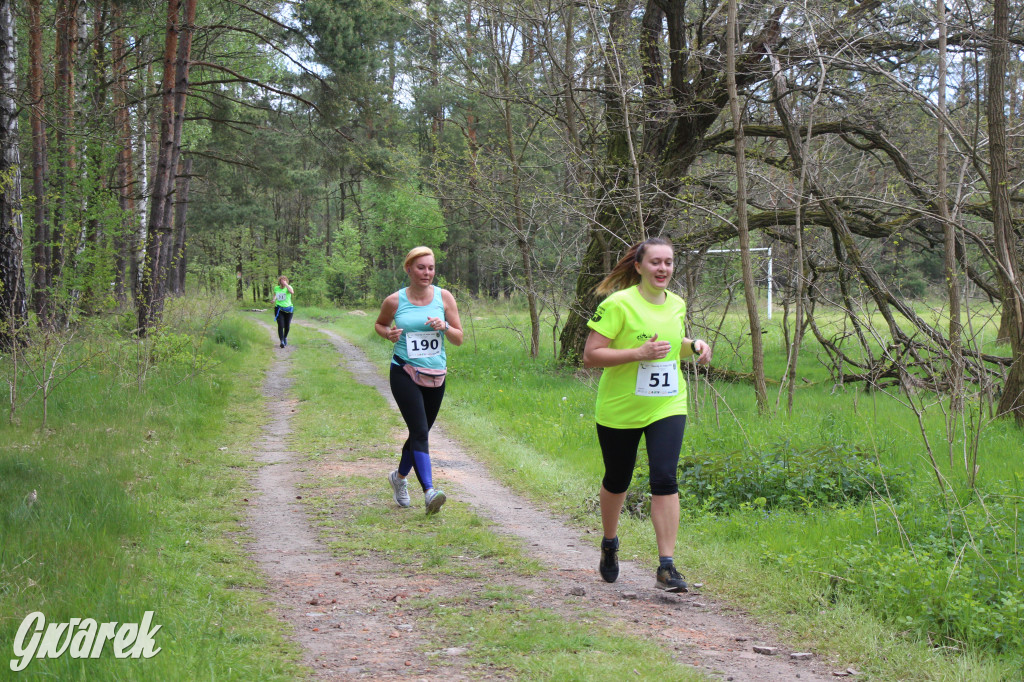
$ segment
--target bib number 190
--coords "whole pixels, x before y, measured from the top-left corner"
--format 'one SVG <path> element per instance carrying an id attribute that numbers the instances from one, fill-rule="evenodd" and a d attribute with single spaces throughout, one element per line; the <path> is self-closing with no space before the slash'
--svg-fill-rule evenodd
<path id="1" fill-rule="evenodd" d="M 411 332 L 407 334 L 407 353 L 409 358 L 420 358 L 434 356 L 441 353 L 443 346 L 441 338 L 441 333 L 436 331 L 428 332 Z"/>
<path id="2" fill-rule="evenodd" d="M 663 362 L 639 362 L 635 394 L 639 396 L 674 396 L 678 394 L 678 370 L 676 361 L 667 361 Z"/>

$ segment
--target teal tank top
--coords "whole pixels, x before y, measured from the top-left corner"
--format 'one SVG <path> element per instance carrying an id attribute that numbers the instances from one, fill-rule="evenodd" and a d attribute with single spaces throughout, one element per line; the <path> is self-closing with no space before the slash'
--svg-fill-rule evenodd
<path id="1" fill-rule="evenodd" d="M 435 331 L 427 325 L 427 317 L 446 318 L 440 287 L 433 286 L 434 296 L 428 305 L 418 306 L 408 300 L 406 287 L 398 291 L 399 302 L 393 323 L 404 331 L 394 346 L 394 355 L 413 366 L 434 369 L 446 369 L 446 354 L 444 344 L 444 333 Z"/>

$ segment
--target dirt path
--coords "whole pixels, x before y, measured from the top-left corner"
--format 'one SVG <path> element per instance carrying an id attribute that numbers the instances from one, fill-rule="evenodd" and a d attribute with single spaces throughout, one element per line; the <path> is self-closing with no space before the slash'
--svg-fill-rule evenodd
<path id="1" fill-rule="evenodd" d="M 297 497 L 304 470 L 285 446 L 294 402 L 289 396 L 288 360 L 293 348 L 280 349 L 263 387 L 273 414 L 263 439 L 255 445 L 258 461 L 264 463 L 254 483 L 260 494 L 254 503 L 250 526 L 256 540 L 251 550 L 270 580 L 269 597 L 280 605 L 280 613 L 291 625 L 319 679 L 464 679 L 482 676 L 479 668 L 472 671 L 462 662 L 458 642 L 447 643 L 429 657 L 421 651 L 428 639 L 416 614 L 401 608 L 401 594 L 396 594 L 387 561 L 363 557 L 346 561 L 343 567 L 331 557 L 314 532 Z M 491 478 L 484 466 L 472 459 L 437 423 L 431 433 L 431 447 L 436 479 L 443 480 L 449 495 L 470 504 L 478 514 L 495 522 L 502 531 L 521 540 L 526 550 L 551 568 L 548 574 L 535 578 L 535 591 L 545 595 L 547 607 L 571 613 L 583 598 L 592 609 L 605 609 L 635 633 L 648 632 L 674 654 L 677 660 L 725 680 L 832 680 L 831 668 L 817 658 L 795 662 L 770 633 L 708 594 L 671 595 L 654 589 L 651 568 L 622 561 L 619 581 L 607 585 L 597 576 L 597 543 Z M 326 335 L 344 359 L 344 365 L 357 381 L 376 388 L 395 409 L 386 380 L 358 348 L 334 332 L 303 324 Z M 402 586 L 403 593 L 414 591 L 457 594 L 460 587 L 442 577 L 426 577 Z M 374 474 L 383 479 L 388 464 L 360 461 L 351 467 L 381 467 Z M 777 647 L 775 656 L 754 653 L 754 645 Z M 275 330 L 262 323 L 275 339 Z"/>

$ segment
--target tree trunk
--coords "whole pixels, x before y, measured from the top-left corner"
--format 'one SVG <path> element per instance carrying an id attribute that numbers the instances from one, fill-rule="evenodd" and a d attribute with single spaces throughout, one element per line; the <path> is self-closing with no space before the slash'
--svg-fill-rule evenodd
<path id="1" fill-rule="evenodd" d="M 236 300 L 241 301 L 243 297 L 244 288 L 243 283 L 243 269 L 241 236 L 239 236 L 239 242 L 237 251 L 236 270 Z"/>
<path id="2" fill-rule="evenodd" d="M 139 151 L 139 191 L 132 195 L 140 198 L 137 204 L 138 213 L 132 236 L 132 260 L 130 265 L 133 297 L 138 301 L 141 295 L 142 276 L 148 237 L 149 208 L 148 199 L 151 195 L 150 180 L 156 162 L 151 160 L 153 149 L 159 149 L 157 138 L 159 128 L 155 123 L 155 108 L 151 104 L 151 99 L 147 97 L 138 108 L 137 142 L 136 147 Z M 145 92 L 153 92 L 155 88 L 153 65 L 153 59 L 144 59 L 149 53 L 149 37 L 136 37 L 136 44 L 140 45 L 137 62 L 137 69 L 146 71 Z"/>
<path id="3" fill-rule="evenodd" d="M 32 136 L 32 186 L 34 197 L 33 281 L 32 308 L 40 318 L 45 318 L 48 304 L 48 272 L 50 265 L 50 251 L 49 247 L 50 233 L 48 220 L 46 187 L 47 177 L 47 142 L 45 126 L 44 85 L 42 46 L 41 0 L 28 0 L 29 24 L 29 57 L 28 90 L 31 101 L 30 110 L 30 120 Z"/>
<path id="4" fill-rule="evenodd" d="M 962 331 L 959 284 L 956 262 L 956 227 L 951 217 L 947 195 L 948 145 L 945 123 L 947 76 L 947 39 L 946 0 L 936 0 L 936 12 L 939 36 L 938 50 L 937 119 L 937 194 L 936 203 L 939 216 L 943 223 L 944 267 L 949 307 L 949 350 L 950 360 L 948 373 L 950 385 L 950 408 L 954 415 L 962 413 L 964 405 L 964 385 L 963 381 L 964 365 L 961 339 Z M 953 434 L 950 430 L 948 440 L 950 447 L 950 458 L 952 463 Z M 950 420 L 951 427 L 955 420 Z"/>
<path id="5" fill-rule="evenodd" d="M 793 289 L 795 293 L 795 316 L 793 337 L 789 347 L 787 363 L 787 413 L 792 414 L 794 403 L 798 363 L 805 327 L 805 304 L 806 292 L 805 261 L 803 234 L 803 219 L 807 174 L 806 165 L 800 161 L 808 155 L 813 125 L 813 111 L 823 86 L 826 74 L 822 73 L 819 82 L 819 90 L 809 108 L 812 113 L 808 116 L 806 146 L 801 153 L 791 153 L 795 169 L 799 169 L 799 178 L 795 203 L 795 263 L 793 268 L 794 278 Z M 795 131 L 800 127 L 793 124 L 791 112 L 785 100 L 786 95 L 790 93 L 785 77 L 777 60 L 773 60 L 773 95 L 774 105 L 786 131 Z M 787 136 L 787 145 L 791 148 L 802 143 L 795 134 Z"/>
<path id="6" fill-rule="evenodd" d="M 607 28 L 609 48 L 604 68 L 605 116 L 607 127 L 605 183 L 597 186 L 595 199 L 601 207 L 590 229 L 589 242 L 581 263 L 576 285 L 576 295 L 559 338 L 560 345 L 559 362 L 572 365 L 580 364 L 585 343 L 589 333 L 587 323 L 602 298 L 593 291 L 618 258 L 641 234 L 632 234 L 624 218 L 628 209 L 620 211 L 622 197 L 628 195 L 629 181 L 635 175 L 623 171 L 628 164 L 629 150 L 624 107 L 628 102 L 618 90 L 624 86 L 614 56 L 632 4 L 624 0 L 619 0 L 611 11 Z M 635 205 L 631 196 L 623 202 Z"/>
<path id="7" fill-rule="evenodd" d="M 747 219 L 747 205 L 745 149 L 742 114 L 737 90 L 736 77 L 737 0 L 728 0 L 727 54 L 727 84 L 734 129 L 735 160 L 737 191 L 736 197 L 737 223 L 744 289 L 751 338 L 752 366 L 758 411 L 762 414 L 768 412 L 767 392 L 764 375 L 763 342 L 751 262 L 749 233 Z"/>
<path id="8" fill-rule="evenodd" d="M 576 294 L 560 338 L 559 362 L 579 364 L 588 330 L 586 323 L 599 301 L 592 289 L 610 269 L 612 258 L 648 231 L 655 234 L 665 227 L 666 209 L 684 183 L 690 167 L 703 150 L 704 137 L 728 103 L 728 93 L 719 74 L 707 68 L 709 63 L 699 50 L 690 50 L 686 35 L 687 21 L 681 4 L 649 0 L 641 24 L 641 39 L 648 56 L 643 62 L 642 100 L 648 115 L 642 126 L 643 136 L 634 165 L 630 164 L 630 141 L 626 112 L 620 110 L 627 100 L 634 100 L 638 84 L 620 83 L 614 72 L 613 55 L 618 48 L 623 21 L 632 21 L 632 3 L 620 0 L 609 18 L 609 47 L 605 64 L 606 150 L 605 164 L 597 173 L 605 182 L 597 191 L 597 210 L 577 280 Z M 737 72 L 737 86 L 752 84 L 763 77 L 766 48 L 779 40 L 780 19 L 784 6 L 779 6 L 766 18 L 760 31 L 749 39 L 742 70 Z M 664 72 L 663 33 L 667 32 L 669 70 L 667 80 Z M 649 196 L 636 183 L 644 178 L 652 178 Z M 627 99 L 618 89 L 620 84 L 630 87 Z M 633 215 L 643 198 L 643 215 Z M 709 42 L 719 42 L 717 37 L 708 37 Z"/>
<path id="9" fill-rule="evenodd" d="M 172 273 L 170 274 L 171 292 L 176 295 L 184 294 L 185 279 L 187 267 L 187 223 L 188 197 L 193 163 L 193 159 L 190 155 L 184 159 L 181 172 L 177 178 L 177 183 L 175 207 L 175 239 L 172 260 Z"/>
<path id="10" fill-rule="evenodd" d="M 175 61 L 178 37 L 178 10 L 179 0 L 168 0 L 164 57 L 160 125 L 160 140 L 151 196 L 149 222 L 147 231 L 145 261 L 142 268 L 138 313 L 138 334 L 144 336 L 150 326 L 156 322 L 162 310 L 160 265 L 167 227 L 164 207 L 170 190 L 172 168 L 174 111 Z"/>
<path id="11" fill-rule="evenodd" d="M 533 270 L 532 230 L 524 218 L 521 195 L 522 183 L 519 152 L 517 152 L 513 130 L 509 68 L 504 62 L 501 66 L 506 95 L 502 108 L 505 130 L 508 160 L 511 166 L 514 219 L 517 243 L 520 251 L 521 262 L 523 269 L 531 325 L 530 357 L 537 358 L 539 351 L 540 326 Z"/>
<path id="12" fill-rule="evenodd" d="M 0 0 L 0 349 L 9 350 L 19 344 L 19 331 L 27 323 L 28 311 L 22 249 L 21 184 L 18 132 L 18 107 L 13 94 L 17 92 L 17 59 L 13 0 Z"/>
<path id="13" fill-rule="evenodd" d="M 169 192 L 164 204 L 165 214 L 163 220 L 165 227 L 165 237 L 163 267 L 158 285 L 161 302 L 176 278 L 176 264 L 174 256 L 179 238 L 177 231 L 178 224 L 174 224 L 174 234 L 171 229 L 172 221 L 177 219 L 177 214 L 172 209 L 177 205 L 181 211 L 181 229 L 184 230 L 184 208 L 180 206 L 183 199 L 174 197 L 178 189 L 184 186 L 178 173 L 180 167 L 182 136 L 189 86 L 189 68 L 196 9 L 196 0 L 184 0 L 184 11 L 179 29 L 179 39 L 176 52 L 174 96 L 174 110 L 169 181 L 168 186 Z M 183 244 L 184 233 L 179 236 Z"/>
<path id="14" fill-rule="evenodd" d="M 989 191 L 991 195 L 996 258 L 998 262 L 997 275 L 1003 295 L 1003 311 L 1013 358 L 998 406 L 998 415 L 1005 417 L 1013 416 L 1018 425 L 1024 426 L 1024 290 L 1024 282 L 1021 277 L 1021 265 L 1018 261 L 1017 237 L 1013 227 L 1008 185 L 1010 181 L 1006 133 L 1005 102 L 1005 75 L 1008 63 L 1008 45 L 1009 21 L 1008 0 L 994 0 L 993 32 L 987 70 L 987 109 L 990 161 Z"/>
<path id="15" fill-rule="evenodd" d="M 118 0 L 113 7 L 113 26 L 111 40 L 113 78 L 115 85 L 113 89 L 114 122 L 115 132 L 119 141 L 116 158 L 116 171 L 118 200 L 121 213 L 121 220 L 115 246 L 115 298 L 122 303 L 127 300 L 127 292 L 133 288 L 131 280 L 135 226 L 136 212 L 134 193 L 133 148 L 130 112 L 126 96 L 129 85 L 127 72 L 122 3 Z"/>
<path id="16" fill-rule="evenodd" d="M 54 214 L 47 282 L 50 310 L 43 323 L 49 324 L 65 317 L 65 312 L 55 310 L 53 296 L 57 295 L 68 254 L 74 248 L 66 231 L 66 224 L 71 223 L 69 212 L 69 200 L 76 182 L 76 146 L 69 135 L 75 128 L 74 106 L 76 101 L 75 68 L 75 59 L 78 49 L 78 0 L 58 0 L 56 12 L 56 35 L 57 53 L 54 88 L 58 103 L 58 114 L 61 124 L 57 130 L 56 144 L 60 158 L 57 182 L 57 208 Z M 63 310 L 63 303 L 56 304 Z"/>

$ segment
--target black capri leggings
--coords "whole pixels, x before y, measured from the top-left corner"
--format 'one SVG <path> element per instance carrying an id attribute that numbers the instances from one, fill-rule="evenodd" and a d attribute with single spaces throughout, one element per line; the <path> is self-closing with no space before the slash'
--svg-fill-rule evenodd
<path id="1" fill-rule="evenodd" d="M 439 411 L 445 392 L 445 383 L 438 387 L 422 387 L 415 383 L 402 367 L 391 362 L 389 376 L 391 391 L 409 430 L 409 437 L 403 449 L 403 459 L 412 451 L 429 453 L 428 435 Z"/>
<path id="2" fill-rule="evenodd" d="M 283 341 L 286 339 L 290 330 L 290 323 L 293 316 L 293 312 L 286 312 L 279 309 L 274 311 L 277 322 L 279 339 Z"/>
<path id="3" fill-rule="evenodd" d="M 686 415 L 675 415 L 661 419 L 641 428 L 620 429 L 597 425 L 598 436 L 606 471 L 602 482 L 604 489 L 613 494 L 625 493 L 628 489 L 636 462 L 638 448 L 641 436 L 645 436 L 650 474 L 651 495 L 670 495 L 678 493 L 677 469 L 686 421 Z"/>

